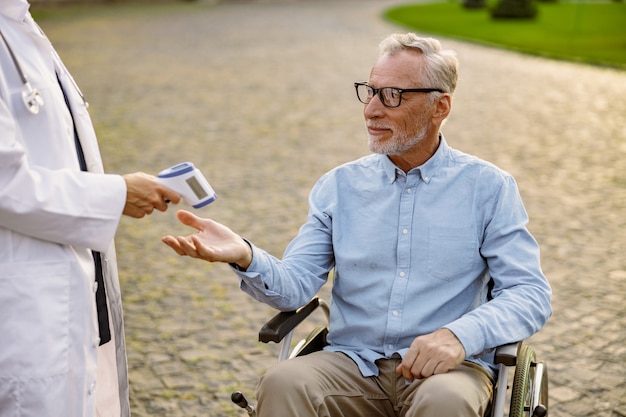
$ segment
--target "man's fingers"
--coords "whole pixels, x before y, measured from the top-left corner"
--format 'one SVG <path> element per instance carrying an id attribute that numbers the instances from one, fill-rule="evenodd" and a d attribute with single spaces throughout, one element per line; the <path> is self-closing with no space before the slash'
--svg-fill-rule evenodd
<path id="1" fill-rule="evenodd" d="M 434 370 L 433 369 L 432 375 L 434 375 L 446 373 L 451 370 L 454 366 L 450 366 L 450 364 L 446 364 L 445 362 L 441 362 L 439 363 L 438 363 Z"/>
<path id="2" fill-rule="evenodd" d="M 404 357 L 401 364 L 397 369 L 398 373 L 402 374 L 405 379 L 411 381 L 415 378 L 427 378 L 433 375 L 445 373 L 463 361 L 465 357 L 465 352 L 462 346 L 454 334 L 446 329 L 440 329 L 432 333 L 417 337 L 412 343 Z"/>
<path id="3" fill-rule="evenodd" d="M 421 379 L 421 365 L 419 365 L 416 357 L 410 353 L 413 353 L 409 351 L 400 364 L 397 369 L 398 373 L 402 374 L 402 375 L 407 381 L 412 382 L 416 377 Z"/>
<path id="4" fill-rule="evenodd" d="M 187 255 L 196 258 L 200 257 L 199 256 L 196 247 L 190 240 L 189 238 L 185 237 L 179 237 L 178 236 L 177 241 L 180 247 Z"/>
<path id="5" fill-rule="evenodd" d="M 181 223 L 194 228 L 198 230 L 202 230 L 203 226 L 201 218 L 190 212 L 185 210 L 179 210 L 177 213 L 177 217 Z"/>
<path id="6" fill-rule="evenodd" d="M 410 382 L 414 381 L 414 377 L 412 374 L 410 370 L 401 363 L 396 369 L 397 373 L 402 375 L 404 379 Z"/>
<path id="7" fill-rule="evenodd" d="M 166 236 L 162 238 L 162 242 L 164 243 L 174 250 L 177 254 L 181 256 L 185 256 L 187 255 L 183 249 L 180 246 L 177 239 L 172 236 Z"/>
<path id="8" fill-rule="evenodd" d="M 396 368 L 396 372 L 402 375 L 407 381 L 411 382 L 415 379 L 423 379 L 434 375 L 448 372 L 450 368 L 443 362 L 431 360 L 425 363 L 423 363 L 416 361 L 411 364 L 405 364 L 404 362 Z"/>
<path id="9" fill-rule="evenodd" d="M 212 262 L 216 261 L 218 257 L 218 252 L 220 252 L 222 248 L 213 246 L 208 246 L 200 239 L 198 235 L 193 235 L 189 237 L 199 257 L 205 260 Z"/>
<path id="10" fill-rule="evenodd" d="M 166 236 L 162 238 L 162 242 L 166 244 L 172 248 L 176 253 L 182 256 L 186 255 L 192 257 L 197 258 L 199 257 L 195 247 L 186 237 L 180 237 Z"/>
<path id="11" fill-rule="evenodd" d="M 419 375 L 420 378 L 427 378 L 435 374 L 435 370 L 436 368 L 439 363 L 434 361 L 435 360 L 429 360 L 428 362 L 416 369 L 414 369 L 414 375 Z"/>

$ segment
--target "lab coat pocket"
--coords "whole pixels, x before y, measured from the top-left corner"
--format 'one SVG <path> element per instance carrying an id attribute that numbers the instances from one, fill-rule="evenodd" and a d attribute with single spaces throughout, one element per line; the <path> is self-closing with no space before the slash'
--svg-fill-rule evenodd
<path id="1" fill-rule="evenodd" d="M 70 267 L 68 262 L 42 262 L 34 263 L 0 264 L 0 378 L 7 377 L 37 378 L 64 373 L 68 371 L 70 289 L 69 285 Z"/>

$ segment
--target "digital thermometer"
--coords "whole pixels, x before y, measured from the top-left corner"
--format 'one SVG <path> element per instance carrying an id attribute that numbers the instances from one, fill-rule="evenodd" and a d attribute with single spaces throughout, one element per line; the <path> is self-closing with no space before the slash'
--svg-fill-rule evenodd
<path id="1" fill-rule="evenodd" d="M 190 162 L 183 162 L 160 172 L 157 177 L 157 181 L 169 188 L 175 191 L 188 203 L 194 208 L 200 208 L 213 202 L 216 198 L 215 192 L 201 172 Z"/>

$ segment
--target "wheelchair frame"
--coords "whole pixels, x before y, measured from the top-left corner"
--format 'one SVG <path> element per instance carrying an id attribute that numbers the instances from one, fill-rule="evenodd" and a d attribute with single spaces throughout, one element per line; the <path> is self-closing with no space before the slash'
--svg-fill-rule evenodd
<path id="1" fill-rule="evenodd" d="M 548 415 L 548 377 L 546 364 L 537 361 L 534 349 L 521 341 L 497 347 L 495 354 L 495 362 L 499 367 L 497 380 L 494 384 L 492 407 L 484 417 L 504 417 L 507 398 L 510 393 L 510 403 L 507 417 L 544 417 Z M 319 307 L 323 311 L 328 322 L 330 313 L 329 305 L 322 299 L 315 297 L 309 303 L 297 310 L 288 312 L 279 312 L 263 325 L 259 332 L 259 341 L 265 343 L 273 342 L 282 344 L 277 361 L 286 360 L 322 349 L 327 344 L 326 339 L 328 328 L 324 326 L 317 327 L 291 349 L 292 341 L 296 328 Z M 231 401 L 247 411 L 250 417 L 256 417 L 256 411 L 239 390 L 231 394 Z M 509 385 L 510 369 L 515 368 L 512 385 Z"/>

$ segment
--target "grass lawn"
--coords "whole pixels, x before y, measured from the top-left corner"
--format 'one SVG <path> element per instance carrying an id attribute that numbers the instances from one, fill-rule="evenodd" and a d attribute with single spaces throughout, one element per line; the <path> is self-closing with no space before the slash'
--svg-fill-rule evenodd
<path id="1" fill-rule="evenodd" d="M 512 49 L 527 53 L 555 58 L 617 67 L 626 70 L 626 3 L 606 2 L 564 2 L 557 3 L 538 3 L 539 11 L 535 20 L 496 20 L 492 19 L 487 8 L 481 9 L 466 9 L 459 1 L 453 1 L 425 4 L 409 4 L 392 8 L 385 12 L 385 16 L 388 20 L 416 31 L 494 45 Z"/>

